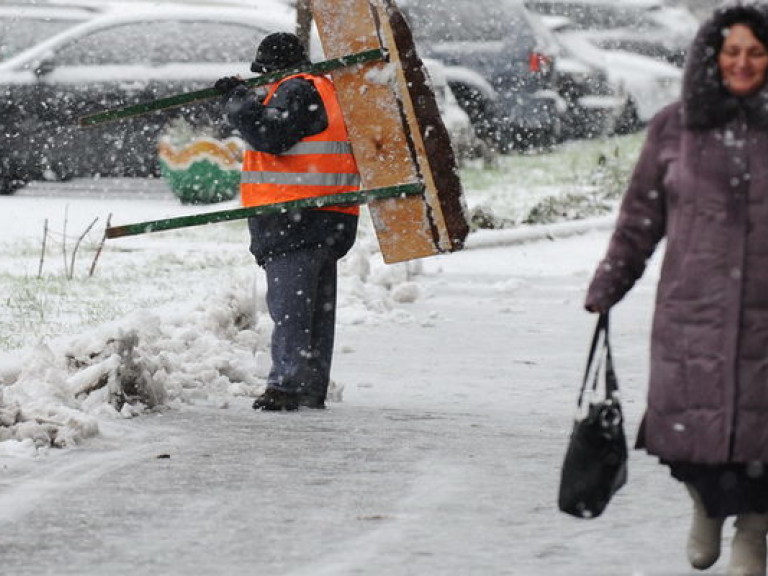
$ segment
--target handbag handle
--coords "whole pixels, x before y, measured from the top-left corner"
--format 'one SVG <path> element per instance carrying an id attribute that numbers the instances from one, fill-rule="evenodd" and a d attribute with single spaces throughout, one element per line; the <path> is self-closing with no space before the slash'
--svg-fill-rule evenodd
<path id="1" fill-rule="evenodd" d="M 596 362 L 592 386 L 592 390 L 596 391 L 598 386 L 599 376 L 603 355 L 605 356 L 605 396 L 606 400 L 614 399 L 618 392 L 618 383 L 615 373 L 611 351 L 609 335 L 609 318 L 608 312 L 600 313 L 592 340 L 582 385 L 577 405 L 580 409 L 589 379 L 590 372 L 593 372 L 593 366 Z M 602 346 L 601 353 L 598 357 L 598 348 L 601 338 L 602 335 Z"/>

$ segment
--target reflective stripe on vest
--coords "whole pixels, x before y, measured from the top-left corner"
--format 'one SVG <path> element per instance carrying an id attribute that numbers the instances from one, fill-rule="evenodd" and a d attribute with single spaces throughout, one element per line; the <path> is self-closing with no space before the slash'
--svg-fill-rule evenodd
<path id="1" fill-rule="evenodd" d="M 358 174 L 334 173 L 299 173 L 277 172 L 243 172 L 241 182 L 248 184 L 260 184 L 258 183 L 270 184 L 308 186 L 321 186 L 336 187 L 340 186 L 345 187 L 359 186 L 360 178 Z"/>
<path id="2" fill-rule="evenodd" d="M 348 142 L 322 141 L 301 141 L 291 148 L 280 154 L 282 156 L 312 154 L 352 154 L 351 144 Z"/>
<path id="3" fill-rule="evenodd" d="M 304 199 L 325 195 L 356 191 L 360 185 L 360 178 L 349 141 L 347 132 L 332 82 L 327 77 L 299 74 L 287 78 L 272 86 L 265 100 L 267 104 L 281 83 L 292 78 L 301 78 L 313 82 L 323 102 L 328 120 L 328 127 L 321 133 L 304 138 L 290 149 L 280 154 L 269 154 L 249 149 L 245 152 L 241 182 L 241 198 L 244 206 L 253 206 Z M 359 206 L 330 207 L 322 209 L 359 214 Z"/>

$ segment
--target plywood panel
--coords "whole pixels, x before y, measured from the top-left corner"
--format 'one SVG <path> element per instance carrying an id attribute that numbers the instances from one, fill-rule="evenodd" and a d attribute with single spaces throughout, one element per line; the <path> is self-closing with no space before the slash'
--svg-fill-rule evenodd
<path id="1" fill-rule="evenodd" d="M 427 190 L 424 196 L 374 202 L 369 206 L 384 260 L 390 263 L 428 256 L 461 248 L 468 230 L 455 160 L 432 92 L 426 81 L 421 63 L 416 55 L 408 28 L 394 2 L 381 0 L 312 0 L 313 13 L 327 58 L 335 58 L 370 49 L 383 47 L 389 51 L 389 61 L 350 66 L 332 73 L 363 183 L 363 188 L 376 188 L 421 181 Z"/>

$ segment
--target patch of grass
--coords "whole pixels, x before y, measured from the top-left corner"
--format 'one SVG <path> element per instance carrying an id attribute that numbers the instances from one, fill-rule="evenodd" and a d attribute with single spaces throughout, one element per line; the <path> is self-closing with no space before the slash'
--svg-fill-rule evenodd
<path id="1" fill-rule="evenodd" d="M 118 249 L 113 253 L 107 248 L 93 277 L 81 272 L 68 280 L 59 261 L 39 278 L 30 274 L 28 265 L 26 274 L 14 275 L 11 271 L 0 275 L 0 296 L 2 303 L 0 310 L 0 350 L 10 350 L 30 345 L 40 339 L 45 340 L 81 331 L 85 328 L 114 320 L 138 309 L 149 309 L 173 302 L 179 298 L 179 285 L 187 286 L 189 296 L 193 297 L 200 290 L 208 290 L 210 279 L 235 273 L 238 269 L 256 267 L 247 249 L 247 245 L 244 241 L 235 251 L 227 250 L 223 244 L 220 250 L 159 251 L 155 253 L 127 252 Z M 36 260 L 39 255 L 30 255 L 30 260 Z M 19 271 L 24 266 L 19 259 Z"/>
<path id="2" fill-rule="evenodd" d="M 48 328 L 52 318 L 56 317 L 61 310 L 58 305 L 62 296 L 66 291 L 65 287 L 66 281 L 57 279 L 17 278 L 10 277 L 3 280 L 8 289 L 8 293 L 4 295 L 3 307 L 0 316 L 0 331 L 3 335 L 2 346 L 6 349 L 11 349 L 31 338 L 36 339 L 43 338 L 49 335 Z"/>
<path id="3" fill-rule="evenodd" d="M 567 193 L 559 196 L 549 196 L 534 206 L 523 221 L 524 224 L 543 224 L 569 220 L 577 220 L 610 212 L 612 205 L 606 202 L 599 194 L 583 194 Z"/>
<path id="4" fill-rule="evenodd" d="M 502 228 L 524 223 L 544 223 L 599 214 L 611 209 L 611 202 L 622 195 L 644 140 L 644 132 L 631 135 L 566 143 L 549 153 L 531 154 L 514 154 L 500 157 L 497 167 L 490 169 L 469 165 L 462 170 L 461 175 L 473 223 L 477 227 Z"/>

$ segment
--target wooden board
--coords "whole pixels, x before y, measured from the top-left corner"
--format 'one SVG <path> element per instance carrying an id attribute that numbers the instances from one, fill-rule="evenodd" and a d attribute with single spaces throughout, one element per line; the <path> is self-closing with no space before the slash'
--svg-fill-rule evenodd
<path id="1" fill-rule="evenodd" d="M 460 179 L 449 137 L 441 118 L 434 94 L 428 82 L 422 62 L 416 52 L 410 30 L 393 0 L 312 0 L 312 11 L 327 59 L 382 47 L 388 51 L 389 61 L 360 64 L 337 70 L 332 74 L 364 188 L 379 188 L 421 181 L 425 188 L 424 196 L 377 201 L 368 205 L 385 262 L 394 263 L 461 249 L 469 230 Z"/>

